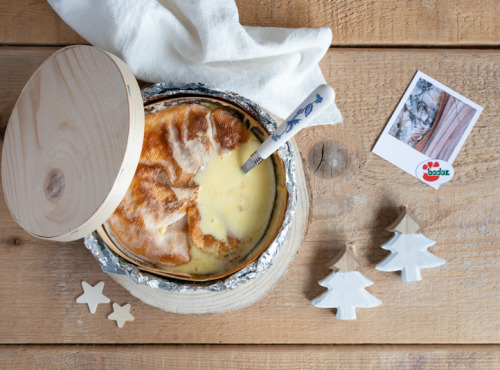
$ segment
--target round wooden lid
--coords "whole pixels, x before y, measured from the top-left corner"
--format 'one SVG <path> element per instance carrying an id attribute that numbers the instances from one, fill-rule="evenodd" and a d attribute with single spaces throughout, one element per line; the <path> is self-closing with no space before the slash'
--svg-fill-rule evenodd
<path id="1" fill-rule="evenodd" d="M 7 204 L 15 220 L 28 232 L 40 238 L 62 241 L 76 240 L 91 232 L 106 221 L 122 200 L 131 182 L 140 158 L 144 132 L 144 110 L 140 90 L 136 80 L 124 62 L 109 53 L 91 46 L 72 46 L 60 50 L 48 58 L 34 74 L 23 89 L 10 117 L 4 140 L 2 158 L 2 183 Z"/>

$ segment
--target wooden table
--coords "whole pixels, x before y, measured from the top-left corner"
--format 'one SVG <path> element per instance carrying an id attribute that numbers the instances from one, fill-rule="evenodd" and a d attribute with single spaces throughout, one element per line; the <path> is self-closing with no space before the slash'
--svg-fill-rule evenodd
<path id="1" fill-rule="evenodd" d="M 500 3 L 495 0 L 386 0 L 382 1 L 318 0 L 238 0 L 243 25 L 298 27 L 331 26 L 334 36 L 333 44 L 321 63 L 324 75 L 337 92 L 337 103 L 345 118 L 343 126 L 311 128 L 297 136 L 310 189 L 311 215 L 307 236 L 286 276 L 272 293 L 254 306 L 235 312 L 212 316 L 184 316 L 164 312 L 139 302 L 103 272 L 81 241 L 61 244 L 37 240 L 23 231 L 10 216 L 2 195 L 0 199 L 0 368 L 54 367 L 105 368 L 120 367 L 233 368 L 380 368 L 500 368 L 500 193 L 499 189 L 500 93 Z M 454 163 L 456 172 L 454 180 L 436 191 L 370 152 L 409 83 L 418 68 L 486 108 Z M 0 7 L 0 117 L 0 141 L 13 106 L 25 82 L 43 60 L 61 46 L 85 42 L 60 20 L 45 1 L 23 0 L 2 0 Z M 358 241 L 360 257 L 368 266 L 361 272 L 376 283 L 367 289 L 383 301 L 382 307 L 358 310 L 358 321 L 338 321 L 331 310 L 314 308 L 309 301 L 325 289 L 316 282 L 330 272 L 324 264 L 348 241 Z M 402 284 L 398 273 L 381 273 L 372 267 L 388 253 L 379 247 L 393 235 L 384 228 L 393 221 L 399 204 L 408 204 L 428 226 L 424 233 L 438 243 L 430 250 L 448 262 L 439 269 L 423 270 L 422 282 Z M 112 306 L 99 306 L 96 315 L 89 314 L 86 305 L 75 304 L 83 280 L 93 284 L 104 280 L 106 295 L 119 304 L 131 303 L 136 320 L 121 329 L 106 318 Z M 319 150 L 335 160 L 320 163 Z"/>

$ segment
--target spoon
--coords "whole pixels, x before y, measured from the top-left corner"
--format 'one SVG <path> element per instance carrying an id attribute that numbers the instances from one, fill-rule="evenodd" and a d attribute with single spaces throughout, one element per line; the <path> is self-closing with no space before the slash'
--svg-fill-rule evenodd
<path id="1" fill-rule="evenodd" d="M 329 85 L 323 84 L 317 87 L 289 116 L 257 149 L 250 157 L 240 169 L 246 174 L 289 140 L 302 129 L 310 126 L 311 121 L 334 101 L 334 91 Z"/>

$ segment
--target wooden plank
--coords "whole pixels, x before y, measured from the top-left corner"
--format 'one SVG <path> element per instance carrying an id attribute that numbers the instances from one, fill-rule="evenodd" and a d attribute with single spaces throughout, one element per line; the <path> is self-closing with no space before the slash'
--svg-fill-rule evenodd
<path id="1" fill-rule="evenodd" d="M 12 0 L 3 0 L 0 4 L 0 44 L 14 44 L 41 45 L 45 44 L 52 45 L 58 45 L 81 44 L 86 42 L 61 19 L 53 10 L 47 1 L 33 0 L 24 0 L 20 1 Z"/>
<path id="2" fill-rule="evenodd" d="M 84 369 L 92 368 L 107 369 L 121 368 L 130 369 L 140 368 L 144 369 L 157 368 L 180 369 L 299 369 L 359 369 L 376 368 L 421 369 L 492 369 L 500 367 L 500 347 L 496 345 L 482 345 L 462 346 L 458 345 L 424 346 L 415 345 L 403 346 L 399 345 L 395 346 L 359 345 L 352 346 L 318 345 L 279 345 L 275 346 L 253 345 L 240 346 L 234 345 L 214 345 L 106 346 L 5 346 L 0 346 L 0 368 L 45 369 L 61 368 Z"/>
<path id="3" fill-rule="evenodd" d="M 334 33 L 333 44 L 338 46 L 357 45 L 479 45 L 492 46 L 500 44 L 500 26 L 498 20 L 500 13 L 500 3 L 495 0 L 394 0 L 390 1 L 310 0 L 293 1 L 279 0 L 237 0 L 241 23 L 245 25 L 279 27 L 330 27 Z M 0 44 L 60 45 L 85 43 L 83 39 L 65 24 L 57 15 L 46 1 L 22 0 L 3 0 L 0 4 Z"/>
<path id="4" fill-rule="evenodd" d="M 335 1 L 329 0 L 288 1 L 282 0 L 252 1 L 238 0 L 240 19 L 243 24 L 263 26 L 296 27 L 330 27 L 333 32 L 333 45 L 339 46 L 358 45 L 498 45 L 500 41 L 500 28 L 498 21 L 500 10 L 500 3 L 490 0 L 475 1 L 463 0 L 424 0 L 420 1 L 408 0 L 379 1 L 375 0 L 360 1 L 340 0 Z"/>
<path id="5" fill-rule="evenodd" d="M 20 48 L 16 48 L 0 47 L 0 78 L 2 82 L 9 84 L 9 87 L 5 89 L 0 89 L 0 137 L 3 141 L 6 126 L 15 103 L 24 85 L 42 62 L 51 54 L 59 48 L 33 48 L 28 47 Z M 14 83 L 17 79 L 21 83 Z"/>
<path id="6" fill-rule="evenodd" d="M 500 298 L 499 197 L 498 181 L 500 149 L 498 124 L 500 92 L 497 88 L 500 81 L 500 51 L 391 50 L 377 49 L 332 49 L 321 63 L 325 76 L 336 90 L 338 103 L 346 122 L 340 126 L 311 128 L 300 133 L 297 140 L 302 151 L 311 193 L 311 221 L 306 239 L 286 277 L 270 295 L 252 307 L 240 311 L 214 316 L 186 316 L 166 313 L 141 303 L 102 272 L 94 259 L 79 241 L 61 244 L 38 240 L 24 233 L 12 219 L 0 195 L 0 298 L 0 343 L 406 343 L 500 343 Z M 371 149 L 417 69 L 421 69 L 486 108 L 455 161 L 456 177 L 436 191 L 371 153 Z M 359 309 L 357 321 L 340 322 L 331 310 L 314 308 L 308 301 L 325 290 L 316 283 L 330 272 L 326 265 L 347 241 L 358 241 L 357 257 L 367 265 L 361 272 L 376 283 L 367 289 L 383 301 L 382 306 L 371 309 Z M 448 262 L 442 267 L 423 271 L 423 282 L 403 284 L 398 274 L 377 272 L 372 267 L 388 253 L 379 247 L 392 236 L 384 229 L 397 217 L 397 207 L 408 203 L 415 215 L 426 224 L 425 235 L 438 242 L 430 251 Z M 13 104 L 22 87 L 38 64 L 54 49 L 0 47 L 0 127 L 4 127 Z M 130 303 L 136 320 L 119 329 L 105 317 L 111 312 L 111 304 L 99 306 L 95 315 L 90 315 L 86 307 L 73 302 L 81 293 L 81 280 L 94 284 L 101 280 L 105 282 L 104 294 L 118 304 Z"/>

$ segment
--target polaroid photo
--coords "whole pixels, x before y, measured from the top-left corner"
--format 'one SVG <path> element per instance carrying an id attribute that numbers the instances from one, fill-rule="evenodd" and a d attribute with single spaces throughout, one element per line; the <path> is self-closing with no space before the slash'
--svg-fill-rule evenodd
<path id="1" fill-rule="evenodd" d="M 372 151 L 376 154 L 436 189 L 445 181 L 426 181 L 426 178 L 422 179 L 422 167 L 426 170 L 435 163 L 437 168 L 438 163 L 452 164 L 481 113 L 483 109 L 482 107 L 428 76 L 422 72 L 418 71 L 397 107 Z M 430 170 L 427 179 L 437 179 Z"/>

